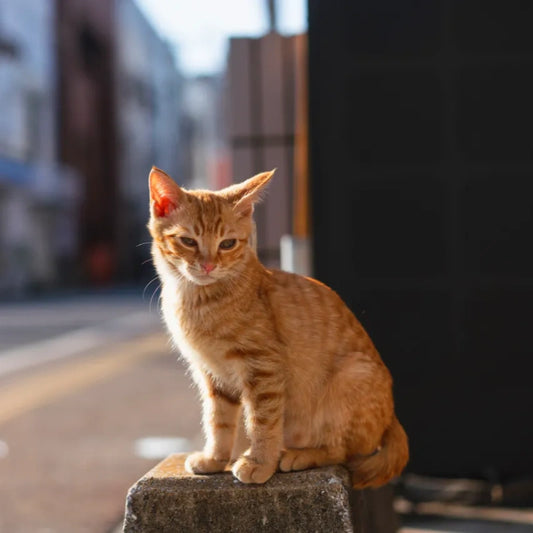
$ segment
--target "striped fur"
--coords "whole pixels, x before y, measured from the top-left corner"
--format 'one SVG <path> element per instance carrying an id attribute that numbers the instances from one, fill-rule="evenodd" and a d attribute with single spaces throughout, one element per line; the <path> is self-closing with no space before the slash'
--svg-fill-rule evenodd
<path id="1" fill-rule="evenodd" d="M 252 231 L 253 206 L 274 172 L 260 174 L 242 183 L 220 191 L 187 191 L 179 187 L 162 171 L 154 168 L 150 174 L 151 212 L 149 227 L 153 240 L 152 254 L 162 285 L 162 307 L 164 319 L 176 346 L 189 364 L 203 401 L 203 423 L 206 439 L 204 451 L 189 456 L 185 466 L 193 473 L 221 472 L 231 461 L 234 475 L 244 483 L 264 483 L 277 470 L 288 471 L 344 462 L 351 468 L 354 487 L 379 486 L 401 473 L 408 459 L 407 438 L 394 413 L 391 376 L 362 326 L 334 291 L 314 280 L 281 271 L 264 269 L 248 242 Z M 242 415 L 249 447 L 244 450 L 234 450 L 239 421 Z M 220 249 L 220 242 L 230 239 L 233 248 Z"/>

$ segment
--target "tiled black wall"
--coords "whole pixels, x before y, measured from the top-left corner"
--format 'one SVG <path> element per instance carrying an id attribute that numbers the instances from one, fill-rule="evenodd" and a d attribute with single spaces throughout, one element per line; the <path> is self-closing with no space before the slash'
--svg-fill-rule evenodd
<path id="1" fill-rule="evenodd" d="M 309 0 L 310 131 L 315 275 L 337 290 L 367 327 L 394 376 L 398 412 L 410 436 L 412 449 L 411 471 L 443 475 L 484 475 L 491 470 L 505 478 L 533 474 L 533 335 L 533 0 L 344 0 Z"/>

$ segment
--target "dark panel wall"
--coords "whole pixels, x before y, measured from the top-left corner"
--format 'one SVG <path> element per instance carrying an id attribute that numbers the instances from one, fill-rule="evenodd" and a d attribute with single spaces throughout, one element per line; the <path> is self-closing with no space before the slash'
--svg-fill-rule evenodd
<path id="1" fill-rule="evenodd" d="M 412 440 L 411 471 L 441 475 L 483 475 L 495 470 L 502 478 L 533 474 L 532 384 L 533 252 L 533 2 L 529 0 L 434 0 L 430 2 L 411 0 L 309 0 L 310 138 L 315 275 L 338 291 L 367 328 L 394 375 L 398 412 Z"/>

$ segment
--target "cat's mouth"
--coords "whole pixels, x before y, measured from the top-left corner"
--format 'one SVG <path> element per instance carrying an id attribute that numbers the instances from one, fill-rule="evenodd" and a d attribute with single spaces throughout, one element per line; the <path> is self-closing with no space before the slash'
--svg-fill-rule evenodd
<path id="1" fill-rule="evenodd" d="M 196 272 L 189 272 L 189 280 L 198 285 L 202 285 L 203 286 L 212 284 L 218 281 L 219 277 L 211 273 L 200 272 L 194 271 Z"/>
<path id="2" fill-rule="evenodd" d="M 198 284 L 199 285 L 209 285 L 218 281 L 217 279 L 207 274 L 203 275 L 195 276 L 194 282 Z"/>

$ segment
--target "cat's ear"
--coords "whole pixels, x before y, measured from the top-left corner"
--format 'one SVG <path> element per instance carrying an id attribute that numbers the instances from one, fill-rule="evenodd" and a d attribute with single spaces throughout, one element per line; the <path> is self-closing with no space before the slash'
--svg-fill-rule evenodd
<path id="1" fill-rule="evenodd" d="M 150 201 L 152 215 L 159 218 L 167 216 L 178 207 L 183 196 L 183 192 L 179 186 L 164 172 L 156 167 L 152 167 L 149 177 Z"/>
<path id="2" fill-rule="evenodd" d="M 276 169 L 271 170 L 273 171 L 263 172 L 258 174 L 241 183 L 233 185 L 219 192 L 220 194 L 229 200 L 234 204 L 234 211 L 243 216 L 250 216 L 253 212 L 253 208 L 254 204 L 260 201 L 261 197 L 264 192 L 267 185 L 275 173 Z"/>

